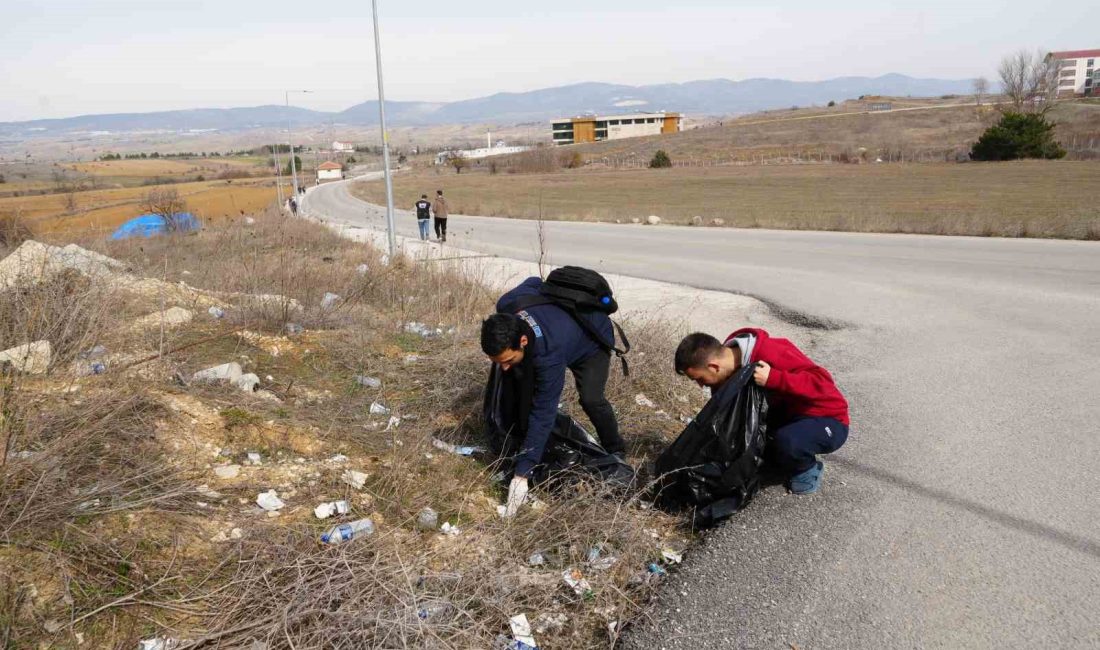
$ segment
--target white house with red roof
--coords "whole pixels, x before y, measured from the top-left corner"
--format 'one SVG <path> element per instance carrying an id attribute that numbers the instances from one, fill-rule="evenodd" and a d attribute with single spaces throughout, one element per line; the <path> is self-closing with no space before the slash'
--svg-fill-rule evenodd
<path id="1" fill-rule="evenodd" d="M 342 165 L 332 161 L 327 161 L 318 165 L 317 170 L 317 182 L 329 180 L 342 180 L 344 177 Z"/>
<path id="2" fill-rule="evenodd" d="M 1100 90 L 1096 89 L 1100 84 L 1100 74 L 1094 71 L 1100 69 L 1100 49 L 1051 52 L 1046 57 L 1055 59 L 1059 62 L 1058 69 L 1058 96 L 1085 96 L 1100 95 Z"/>

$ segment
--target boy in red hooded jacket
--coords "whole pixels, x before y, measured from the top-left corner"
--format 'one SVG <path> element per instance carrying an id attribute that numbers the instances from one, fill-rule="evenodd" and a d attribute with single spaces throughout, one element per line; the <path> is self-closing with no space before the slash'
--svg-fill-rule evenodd
<path id="1" fill-rule="evenodd" d="M 732 333 L 723 344 L 706 333 L 692 333 L 682 340 L 675 354 L 675 371 L 693 380 L 701 386 L 716 388 L 733 376 L 743 364 L 756 364 L 753 377 L 756 384 L 766 389 L 768 403 L 769 455 L 779 468 L 789 474 L 789 489 L 796 494 L 809 494 L 819 491 L 824 465 L 816 455 L 834 452 L 844 444 L 848 436 L 849 418 L 847 402 L 836 386 L 829 372 L 811 360 L 787 339 L 771 338 L 764 329 L 744 328 Z"/>

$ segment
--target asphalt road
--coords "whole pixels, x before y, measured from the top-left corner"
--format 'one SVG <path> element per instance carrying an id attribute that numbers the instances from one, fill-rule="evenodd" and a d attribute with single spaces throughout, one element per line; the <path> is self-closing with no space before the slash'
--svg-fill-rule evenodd
<path id="1" fill-rule="evenodd" d="M 831 369 L 853 406 L 850 443 L 826 460 L 825 486 L 819 495 L 798 498 L 770 488 L 744 512 L 711 533 L 664 587 L 650 618 L 631 629 L 621 645 L 636 648 L 1100 648 L 1100 243 L 623 225 L 552 222 L 544 225 L 553 264 L 583 263 L 608 272 L 754 295 L 772 304 L 791 322 L 803 325 L 811 355 Z M 533 260 L 538 248 L 534 221 L 452 216 L 450 244 L 494 254 Z M 309 209 L 351 224 L 381 225 L 380 211 L 351 197 L 341 184 L 316 189 L 306 201 Z M 415 234 L 415 220 L 404 210 L 398 216 L 402 233 Z"/>

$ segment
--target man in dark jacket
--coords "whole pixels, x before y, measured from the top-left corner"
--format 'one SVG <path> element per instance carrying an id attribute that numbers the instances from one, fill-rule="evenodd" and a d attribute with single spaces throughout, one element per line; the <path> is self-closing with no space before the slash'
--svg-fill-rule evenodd
<path id="1" fill-rule="evenodd" d="M 824 465 L 816 455 L 834 452 L 846 442 L 850 422 L 847 402 L 836 386 L 829 372 L 811 360 L 787 339 L 771 338 L 764 329 L 744 328 L 733 332 L 723 344 L 709 334 L 693 333 L 684 338 L 676 351 L 675 368 L 677 373 L 689 377 L 701 386 L 716 388 L 733 376 L 744 364 L 755 364 L 753 378 L 756 384 L 766 389 L 768 404 L 768 428 L 770 441 L 766 452 L 777 466 L 789 476 L 789 487 L 794 494 L 809 494 L 819 491 Z"/>
<path id="2" fill-rule="evenodd" d="M 427 241 L 429 237 L 429 222 L 432 204 L 427 199 L 427 194 L 422 194 L 419 200 L 415 203 L 416 215 L 419 232 L 419 236 L 422 241 Z"/>
<path id="3" fill-rule="evenodd" d="M 534 371 L 534 391 L 528 422 L 518 423 L 524 442 L 517 460 L 509 500 L 510 514 L 522 501 L 522 494 L 516 499 L 517 492 L 526 493 L 527 478 L 533 467 L 540 463 L 555 420 L 564 385 L 566 368 L 572 371 L 578 389 L 580 405 L 591 421 L 602 444 L 609 453 L 622 455 L 624 447 L 613 408 L 604 395 L 610 367 L 610 352 L 587 333 L 568 312 L 553 304 L 542 304 L 515 310 L 517 300 L 527 296 L 537 296 L 542 282 L 539 277 L 531 277 L 501 297 L 497 304 L 498 313 L 483 321 L 481 335 L 482 349 L 506 374 L 522 364 Z M 602 313 L 584 313 L 579 316 L 585 318 L 607 343 L 614 343 L 613 327 L 609 318 Z"/>

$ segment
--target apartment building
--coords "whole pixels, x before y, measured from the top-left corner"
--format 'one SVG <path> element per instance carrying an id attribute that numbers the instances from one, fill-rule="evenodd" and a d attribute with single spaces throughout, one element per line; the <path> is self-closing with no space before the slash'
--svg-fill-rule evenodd
<path id="1" fill-rule="evenodd" d="M 1055 59 L 1059 62 L 1058 85 L 1058 96 L 1063 97 L 1100 95 L 1096 88 L 1100 83 L 1100 74 L 1095 72 L 1100 67 L 1097 63 L 1100 59 L 1100 49 L 1051 52 L 1046 57 Z"/>

